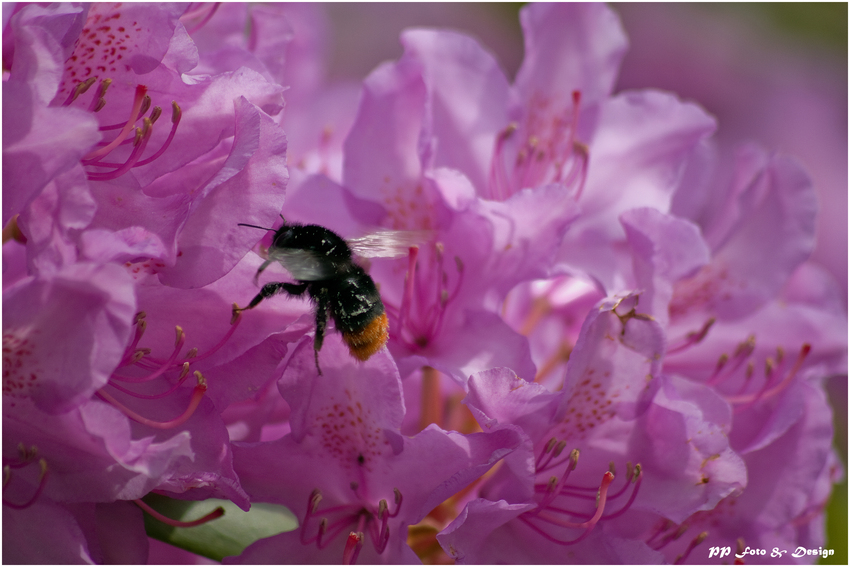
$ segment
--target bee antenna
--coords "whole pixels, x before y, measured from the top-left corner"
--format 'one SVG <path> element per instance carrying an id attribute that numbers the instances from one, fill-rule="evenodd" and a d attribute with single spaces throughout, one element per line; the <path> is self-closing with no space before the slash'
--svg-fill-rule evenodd
<path id="1" fill-rule="evenodd" d="M 237 223 L 238 226 L 242 226 L 260 229 L 269 231 L 270 230 L 275 230 L 272 228 L 268 228 L 250 224 L 244 223 Z"/>

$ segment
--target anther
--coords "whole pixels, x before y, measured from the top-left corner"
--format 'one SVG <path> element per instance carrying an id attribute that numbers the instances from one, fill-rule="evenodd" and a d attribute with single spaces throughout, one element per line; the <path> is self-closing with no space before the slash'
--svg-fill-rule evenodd
<path id="1" fill-rule="evenodd" d="M 92 77 L 78 84 L 70 94 L 68 98 L 62 106 L 67 106 L 76 100 L 79 96 L 87 91 L 94 83 L 97 80 L 96 77 Z"/>
<path id="2" fill-rule="evenodd" d="M 553 457 L 557 457 L 560 455 L 567 445 L 566 440 L 561 440 L 555 447 L 553 451 Z"/>
<path id="3" fill-rule="evenodd" d="M 309 510 L 312 515 L 317 511 L 319 505 L 322 500 L 322 495 L 320 490 L 314 489 L 309 498 L 308 503 Z"/>
<path id="4" fill-rule="evenodd" d="M 764 372 L 767 379 L 770 380 L 774 371 L 775 367 L 775 363 L 771 357 L 767 357 L 765 360 L 765 367 Z"/>
<path id="5" fill-rule="evenodd" d="M 162 108 L 159 106 L 155 106 L 151 112 L 150 116 L 149 117 L 151 121 L 152 124 L 156 123 L 157 119 L 158 120 L 162 113 Z"/>
<path id="6" fill-rule="evenodd" d="M 138 114 L 140 116 L 144 115 L 150 108 L 152 104 L 152 100 L 150 96 L 146 94 L 143 99 L 141 107 Z"/>

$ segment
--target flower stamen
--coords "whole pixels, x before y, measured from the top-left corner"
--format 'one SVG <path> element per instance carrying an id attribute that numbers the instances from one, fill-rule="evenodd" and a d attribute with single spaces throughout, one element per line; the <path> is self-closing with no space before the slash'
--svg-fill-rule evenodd
<path id="1" fill-rule="evenodd" d="M 197 380 L 197 384 L 194 388 L 188 407 L 180 416 L 172 420 L 165 422 L 159 422 L 145 418 L 122 404 L 102 389 L 96 392 L 97 396 L 111 404 L 121 411 L 131 419 L 144 425 L 158 429 L 170 429 L 178 427 L 187 421 L 193 414 L 199 405 L 207 389 L 206 381 L 203 376 L 198 370 L 194 374 Z"/>
<path id="2" fill-rule="evenodd" d="M 691 540 L 691 541 L 685 551 L 681 554 L 675 559 L 674 564 L 682 564 L 693 550 L 696 547 L 704 541 L 708 536 L 708 532 L 704 531 Z"/>
<path id="3" fill-rule="evenodd" d="M 224 515 L 225 511 L 223 507 L 219 506 L 213 511 L 194 521 L 180 521 L 169 518 L 156 511 L 141 499 L 136 499 L 132 501 L 149 515 L 161 522 L 174 527 L 193 527 L 205 524 Z"/>
<path id="4" fill-rule="evenodd" d="M 96 81 L 96 77 L 91 77 L 77 85 L 63 104 L 62 106 L 69 106 L 73 102 L 81 95 L 85 93 L 94 83 Z"/>
<path id="5" fill-rule="evenodd" d="M 82 158 L 83 162 L 94 162 L 99 158 L 108 154 L 120 144 L 133 128 L 141 109 L 147 93 L 147 87 L 139 84 L 136 88 L 135 96 L 129 119 L 124 125 L 119 135 L 114 138 L 112 142 L 103 147 L 93 151 Z"/>
<path id="6" fill-rule="evenodd" d="M 543 510 L 536 509 L 530 512 L 523 513 L 520 518 L 523 522 L 545 538 L 560 545 L 570 545 L 578 543 L 587 537 L 601 518 L 606 505 L 608 488 L 615 478 L 609 470 L 603 474 L 603 478 L 597 493 L 597 500 L 595 512 L 588 521 L 577 523 L 564 520 L 551 514 L 550 511 L 554 511 L 550 506 Z M 582 534 L 573 540 L 564 540 L 554 537 L 531 520 L 539 520 L 554 526 L 559 527 L 585 530 Z"/>
<path id="7" fill-rule="evenodd" d="M 49 470 L 45 459 L 41 458 L 38 462 L 40 467 L 40 471 L 38 479 L 38 485 L 33 495 L 26 502 L 19 504 L 8 501 L 4 498 L 2 499 L 3 505 L 7 506 L 13 509 L 20 510 L 26 509 L 34 504 L 42 493 L 48 477 Z M 11 465 L 4 466 L 3 490 L 5 491 L 11 480 Z"/>

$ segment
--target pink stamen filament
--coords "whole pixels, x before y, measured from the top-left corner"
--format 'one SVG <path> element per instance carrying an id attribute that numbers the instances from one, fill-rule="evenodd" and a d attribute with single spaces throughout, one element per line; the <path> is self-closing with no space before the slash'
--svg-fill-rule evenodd
<path id="1" fill-rule="evenodd" d="M 697 537 L 693 538 L 689 544 L 685 552 L 676 558 L 673 564 L 682 564 L 693 550 L 696 547 L 704 541 L 708 536 L 708 532 L 703 531 Z"/>
<path id="2" fill-rule="evenodd" d="M 456 257 L 458 278 L 451 293 L 446 290 L 447 274 L 443 268 L 443 251 L 441 243 L 436 243 L 434 253 L 436 257 L 433 261 L 436 267 L 429 274 L 423 275 L 421 270 L 416 269 L 418 261 L 418 249 L 411 247 L 409 255 L 409 268 L 406 276 L 402 304 L 398 310 L 391 306 L 388 311 L 398 313 L 395 328 L 399 329 L 397 337 L 412 350 L 426 345 L 438 335 L 442 327 L 447 306 L 458 296 L 463 280 L 463 264 Z M 424 285 L 422 279 L 427 277 L 428 284 L 433 283 L 433 287 Z"/>
<path id="3" fill-rule="evenodd" d="M 579 523 L 569 522 L 553 516 L 544 511 L 542 512 L 535 510 L 533 514 L 526 512 L 519 517 L 523 522 L 545 538 L 555 543 L 563 545 L 569 545 L 577 543 L 585 539 L 602 516 L 607 500 L 607 490 L 615 476 L 610 472 L 604 473 L 602 482 L 599 488 L 598 497 L 598 501 L 594 515 L 586 522 Z M 562 540 L 554 537 L 532 522 L 533 519 L 541 520 L 555 526 L 574 529 L 581 529 L 586 530 L 580 536 L 572 540 Z"/>
<path id="4" fill-rule="evenodd" d="M 309 495 L 307 508 L 300 529 L 300 542 L 306 546 L 315 542 L 318 548 L 323 549 L 328 545 L 341 533 L 348 529 L 356 520 L 357 526 L 351 533 L 361 534 L 361 539 L 367 528 L 378 555 L 383 552 L 389 540 L 388 520 L 399 514 L 402 501 L 402 494 L 394 488 L 396 508 L 391 514 L 385 498 L 380 501 L 377 509 L 370 505 L 365 506 L 360 503 L 345 504 L 319 510 L 319 505 L 322 500 L 321 492 L 317 488 Z M 322 516 L 316 535 L 308 537 L 308 524 L 313 516 Z M 341 514 L 333 523 L 329 523 L 328 516 L 332 514 Z M 358 486 L 354 482 L 352 487 L 356 496 Z"/>
<path id="5" fill-rule="evenodd" d="M 552 454 L 552 457 L 535 470 L 538 474 L 550 469 L 559 467 L 568 461 L 573 458 L 572 452 L 566 453 L 562 458 L 558 458 L 561 453 L 563 448 L 565 448 L 565 444 L 562 446 L 559 442 Z M 598 487 L 590 487 L 585 490 L 596 491 Z M 558 447 L 562 447 L 561 451 L 558 450 Z"/>
<path id="6" fill-rule="evenodd" d="M 376 522 L 369 522 L 369 531 L 374 546 L 378 554 L 382 553 L 385 548 L 389 538 L 389 532 L 388 523 L 389 515 L 386 506 L 386 501 L 382 500 L 378 510 L 377 518 L 380 522 L 380 528 Z"/>
<path id="7" fill-rule="evenodd" d="M 181 359 L 172 362 L 176 365 L 181 365 L 187 362 L 196 362 L 204 359 L 210 356 L 219 350 L 232 336 L 241 320 L 241 313 L 237 313 L 232 322 L 228 330 L 220 341 L 208 351 L 202 354 L 198 354 Z M 146 358 L 153 364 L 161 365 L 165 364 L 161 360 L 150 357 Z"/>
<path id="8" fill-rule="evenodd" d="M 86 177 L 90 180 L 104 181 L 117 178 L 126 173 L 134 166 L 143 152 L 151 136 L 152 128 L 150 120 L 145 117 L 144 124 L 141 130 L 138 139 L 138 143 L 134 143 L 134 147 L 126 162 L 117 169 L 110 172 L 94 173 L 88 173 Z M 91 163 L 87 165 L 93 166 L 102 167 L 99 163 Z"/>
<path id="9" fill-rule="evenodd" d="M 535 464 L 535 471 L 539 473 L 543 470 L 543 466 L 550 461 L 553 457 L 553 452 L 557 444 L 557 439 L 553 437 L 548 440 L 546 445 L 539 455 Z M 543 462 L 545 458 L 545 463 Z"/>
<path id="10" fill-rule="evenodd" d="M 641 485 L 642 479 L 642 471 L 640 471 L 633 483 L 634 487 L 632 491 L 629 499 L 626 503 L 619 511 L 608 514 L 602 516 L 602 519 L 607 520 L 618 517 L 626 512 L 634 502 Z M 632 484 L 627 477 L 627 482 L 621 490 L 616 495 L 612 496 L 612 500 L 617 498 L 622 495 L 625 490 Z"/>
<path id="11" fill-rule="evenodd" d="M 142 119 L 144 115 L 150 107 L 152 103 L 152 99 L 149 95 L 145 95 L 136 117 L 132 120 L 133 124 Z M 99 127 L 99 131 L 105 131 L 121 129 L 125 127 L 126 122 L 124 123 L 118 123 Z M 152 121 L 156 121 L 152 111 Z M 106 141 L 100 144 L 102 145 L 106 145 Z M 121 143 L 126 143 L 126 139 Z"/>
<path id="12" fill-rule="evenodd" d="M 745 362 L 749 359 L 750 355 L 754 352 L 755 346 L 755 337 L 751 334 L 747 340 L 738 344 L 732 358 L 733 363 L 732 366 L 727 368 L 728 364 L 728 359 L 722 364 L 718 365 L 714 375 L 706 382 L 707 385 L 714 386 L 730 378 L 741 366 Z M 722 369 L 726 368 L 725 373 Z"/>
<path id="13" fill-rule="evenodd" d="M 730 404 L 747 404 L 743 407 L 734 409 L 737 412 L 749 408 L 753 403 L 771 398 L 782 392 L 793 380 L 811 350 L 811 345 L 805 343 L 801 348 L 800 352 L 793 366 L 782 381 L 771 389 L 766 389 L 770 382 L 772 376 L 767 376 L 767 381 L 764 387 L 756 394 L 729 396 L 724 397 Z M 770 374 L 779 374 L 775 372 Z"/>
<path id="14" fill-rule="evenodd" d="M 175 527 L 193 527 L 201 525 L 218 518 L 224 515 L 225 511 L 223 507 L 219 506 L 215 510 L 196 520 L 187 522 L 175 520 L 167 517 L 159 513 L 139 498 L 132 501 L 147 513 L 159 521 L 168 525 Z"/>
<path id="15" fill-rule="evenodd" d="M 647 545 L 652 546 L 651 542 L 655 539 L 661 537 L 663 533 L 670 529 L 670 527 L 674 525 L 672 521 L 664 519 L 658 522 L 657 527 L 653 533 L 646 540 Z"/>
<path id="16" fill-rule="evenodd" d="M 110 381 L 107 384 L 126 394 L 143 399 L 157 399 L 165 397 L 177 390 L 182 384 L 188 375 L 188 363 L 186 363 L 185 367 L 176 383 L 170 388 L 164 392 L 157 394 L 151 394 L 151 395 L 134 392 Z"/>
<path id="17" fill-rule="evenodd" d="M 189 405 L 183 414 L 173 420 L 165 422 L 159 422 L 145 418 L 122 404 L 102 389 L 96 392 L 99 397 L 117 408 L 130 418 L 137 422 L 147 426 L 159 429 L 169 429 L 177 427 L 186 422 L 193 414 L 199 405 L 206 391 L 207 387 L 205 381 L 197 370 L 195 374 L 198 379 L 198 383 L 193 390 Z"/>
<path id="18" fill-rule="evenodd" d="M 124 366 L 131 363 L 132 360 L 136 355 L 138 343 L 146 329 L 146 323 L 144 319 L 145 315 L 143 311 L 136 315 L 134 336 L 130 344 L 126 349 L 123 357 L 119 366 Z"/>
<path id="19" fill-rule="evenodd" d="M 652 548 L 657 551 L 663 548 L 670 543 L 680 538 L 689 528 L 689 524 L 682 524 L 677 526 L 675 531 L 668 532 L 659 542 L 655 544 Z"/>
<path id="20" fill-rule="evenodd" d="M 173 112 L 172 113 L 172 128 L 166 140 L 157 152 L 156 152 L 151 156 L 137 163 L 134 167 L 140 167 L 148 164 L 159 158 L 166 150 L 168 148 L 174 137 L 182 115 L 182 111 L 176 101 L 172 101 Z"/>
<path id="21" fill-rule="evenodd" d="M 545 486 L 546 494 L 543 499 L 538 505 L 536 511 L 538 512 L 548 507 L 560 494 L 564 486 L 572 471 L 576 468 L 579 454 L 578 450 L 573 450 L 570 454 L 569 462 L 563 474 L 554 487 L 550 487 L 548 484 Z"/>
<path id="22" fill-rule="evenodd" d="M 185 343 L 185 334 L 180 326 L 176 326 L 176 333 L 177 337 L 175 343 L 175 348 L 169 358 L 160 365 L 156 371 L 147 376 L 136 378 L 118 376 L 113 374 L 111 378 L 121 381 L 131 383 L 138 383 L 147 382 L 155 379 L 164 374 L 167 370 L 173 366 L 178 355 Z"/>
<path id="23" fill-rule="evenodd" d="M 710 329 L 716 321 L 716 319 L 712 317 L 707 320 L 699 330 L 690 332 L 682 339 L 680 344 L 667 348 L 667 354 L 673 354 L 684 350 L 702 341 L 705 337 Z"/>
<path id="24" fill-rule="evenodd" d="M 14 503 L 2 498 L 3 505 L 19 510 L 25 509 L 33 505 L 42 493 L 48 477 L 49 473 L 47 466 L 46 460 L 42 458 L 39 461 L 39 465 L 41 469 L 39 476 L 39 483 L 34 493 L 30 499 L 21 504 Z M 4 490 L 5 492 L 7 482 L 6 478 L 4 478 Z"/>
<path id="25" fill-rule="evenodd" d="M 489 195 L 491 199 L 498 201 L 504 200 L 507 195 L 509 190 L 508 183 L 508 174 L 505 167 L 504 148 L 505 141 L 510 138 L 517 129 L 517 124 L 512 123 L 499 133 L 496 140 L 490 169 L 489 190 Z"/>
<path id="26" fill-rule="evenodd" d="M 325 522 L 325 528 L 321 530 L 317 538 L 317 545 L 319 549 L 323 549 L 329 545 L 337 536 L 348 528 L 357 518 L 362 516 L 358 513 L 357 513 L 340 518 L 329 526 Z M 323 520 L 327 523 L 327 519 Z"/>
<path id="27" fill-rule="evenodd" d="M 139 114 L 145 96 L 147 92 L 147 87 L 143 85 L 137 85 L 133 106 L 131 110 L 130 117 L 116 138 L 109 144 L 88 154 L 81 159 L 85 162 L 88 161 L 96 161 L 96 159 L 106 155 L 119 145 L 122 140 L 128 135 L 133 128 Z"/>
<path id="28" fill-rule="evenodd" d="M 400 331 L 404 328 L 404 324 L 409 315 L 413 292 L 413 274 L 415 274 L 419 250 L 418 246 L 409 247 L 408 260 L 408 269 L 405 276 L 404 288 L 401 305 L 398 311 L 397 327 Z"/>

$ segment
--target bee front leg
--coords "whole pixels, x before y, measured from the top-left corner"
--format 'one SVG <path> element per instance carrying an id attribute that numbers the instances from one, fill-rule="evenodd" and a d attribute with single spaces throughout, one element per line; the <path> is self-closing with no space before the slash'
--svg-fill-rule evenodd
<path id="1" fill-rule="evenodd" d="M 260 303 L 264 299 L 281 292 L 285 292 L 294 296 L 300 296 L 307 290 L 308 283 L 295 284 L 286 282 L 271 282 L 264 285 L 260 292 L 254 297 L 247 307 L 241 308 L 235 311 L 240 312 L 246 310 L 251 309 Z"/>
<path id="2" fill-rule="evenodd" d="M 315 295 L 316 305 L 316 332 L 314 340 L 314 350 L 316 366 L 319 375 L 323 375 L 322 374 L 319 364 L 319 352 L 322 347 L 325 330 L 327 325 L 328 299 L 322 294 Z"/>

